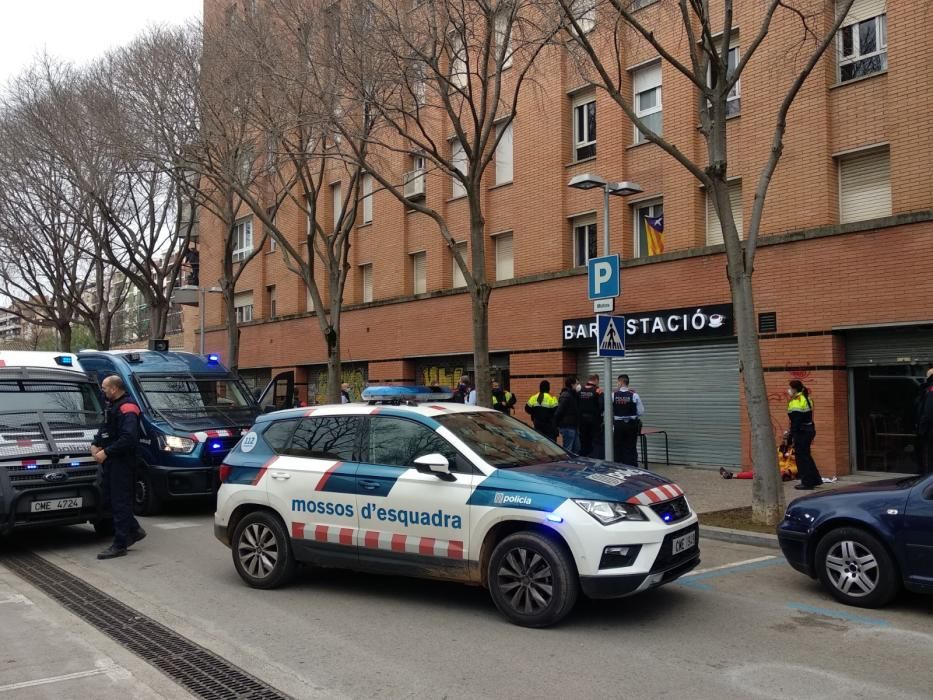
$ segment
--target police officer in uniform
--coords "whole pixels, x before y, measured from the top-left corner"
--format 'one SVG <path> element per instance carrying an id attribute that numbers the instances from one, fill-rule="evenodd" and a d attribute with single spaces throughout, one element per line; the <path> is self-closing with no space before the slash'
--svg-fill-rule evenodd
<path id="1" fill-rule="evenodd" d="M 516 397 L 512 393 L 507 390 L 502 389 L 499 381 L 492 381 L 492 400 L 493 408 L 505 414 L 510 414 L 517 401 Z"/>
<path id="2" fill-rule="evenodd" d="M 599 386 L 599 376 L 594 374 L 590 376 L 587 382 L 581 389 L 578 396 L 580 443 L 581 455 L 600 459 L 604 457 L 604 444 L 601 427 L 603 423 L 604 403 L 603 393 Z"/>
<path id="3" fill-rule="evenodd" d="M 638 393 L 629 388 L 629 376 L 621 373 L 618 377 L 618 389 L 612 394 L 613 416 L 613 440 L 615 461 L 634 466 L 638 465 L 637 443 L 641 430 L 641 418 L 644 413 L 644 406 Z"/>
<path id="4" fill-rule="evenodd" d="M 550 383 L 546 380 L 542 380 L 539 385 L 539 393 L 530 397 L 525 407 L 525 412 L 531 416 L 535 430 L 550 439 L 556 441 L 558 433 L 555 416 L 559 400 L 550 394 Z"/>
<path id="5" fill-rule="evenodd" d="M 93 440 L 91 449 L 94 460 L 103 465 L 103 497 L 110 500 L 114 526 L 114 540 L 110 547 L 98 554 L 98 559 L 109 559 L 126 555 L 128 547 L 146 537 L 146 533 L 133 516 L 134 476 L 139 435 L 139 422 L 140 410 L 135 401 L 126 394 L 125 385 L 120 377 L 111 374 L 103 380 L 101 387 L 107 401 L 105 422 Z"/>

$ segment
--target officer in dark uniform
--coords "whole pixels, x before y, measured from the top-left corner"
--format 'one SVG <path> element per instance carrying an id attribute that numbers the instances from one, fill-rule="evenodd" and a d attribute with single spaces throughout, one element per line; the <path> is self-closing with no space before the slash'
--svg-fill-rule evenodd
<path id="1" fill-rule="evenodd" d="M 139 422 L 140 410 L 135 401 L 126 394 L 125 385 L 120 377 L 113 375 L 103 379 L 101 387 L 107 401 L 105 422 L 93 440 L 91 449 L 94 459 L 103 466 L 103 497 L 110 500 L 114 526 L 114 540 L 110 547 L 98 554 L 98 559 L 109 559 L 126 555 L 128 547 L 146 537 L 146 533 L 133 516 L 134 475 L 139 434 Z"/>
<path id="2" fill-rule="evenodd" d="M 615 461 L 634 466 L 638 465 L 637 443 L 641 428 L 641 417 L 645 411 L 639 395 L 629 387 L 629 379 L 628 375 L 623 374 L 618 376 L 618 388 L 612 394 L 613 416 L 613 440 Z"/>
<path id="3" fill-rule="evenodd" d="M 604 405 L 604 396 L 602 391 L 599 387 L 599 376 L 594 374 L 590 376 L 587 382 L 581 389 L 578 397 L 581 455 L 600 459 L 604 458 L 604 442 L 602 432 Z"/>

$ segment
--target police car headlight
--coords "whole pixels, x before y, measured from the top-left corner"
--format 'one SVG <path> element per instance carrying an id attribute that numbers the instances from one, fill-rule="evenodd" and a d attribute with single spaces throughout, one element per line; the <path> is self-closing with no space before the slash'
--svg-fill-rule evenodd
<path id="1" fill-rule="evenodd" d="M 167 452 L 176 453 L 187 454 L 192 452 L 196 446 L 196 442 L 191 439 L 183 437 L 171 435 L 160 435 L 159 440 L 160 449 Z"/>
<path id="2" fill-rule="evenodd" d="M 636 505 L 625 503 L 575 499 L 575 503 L 603 525 L 607 525 L 624 520 L 645 521 L 646 517 Z"/>

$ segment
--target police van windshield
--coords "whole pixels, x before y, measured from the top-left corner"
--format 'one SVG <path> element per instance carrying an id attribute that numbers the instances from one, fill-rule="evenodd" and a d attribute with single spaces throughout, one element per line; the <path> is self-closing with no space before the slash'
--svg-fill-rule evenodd
<path id="1" fill-rule="evenodd" d="M 231 379 L 171 378 L 161 377 L 141 380 L 140 384 L 145 398 L 153 409 L 166 416 L 185 422 L 195 421 L 206 418 L 226 418 L 230 420 L 254 413 L 256 408 L 238 381 Z"/>
<path id="2" fill-rule="evenodd" d="M 0 384 L 0 413 L 8 417 L 16 414 L 34 415 L 41 411 L 55 422 L 65 422 L 73 424 L 94 426 L 99 422 L 101 407 L 94 386 L 87 382 L 61 382 L 26 380 L 2 380 Z"/>
<path id="3" fill-rule="evenodd" d="M 523 423 L 498 411 L 459 413 L 436 417 L 437 421 L 456 435 L 489 464 L 498 468 L 511 468 L 572 459 L 571 455 L 562 448 Z"/>

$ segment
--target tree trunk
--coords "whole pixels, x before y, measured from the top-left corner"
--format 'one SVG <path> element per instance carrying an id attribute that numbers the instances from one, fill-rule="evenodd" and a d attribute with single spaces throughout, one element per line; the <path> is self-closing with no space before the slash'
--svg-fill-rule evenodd
<path id="1" fill-rule="evenodd" d="M 164 339 L 166 333 L 167 319 L 169 308 L 167 302 L 149 300 L 150 305 L 149 310 L 149 340 L 160 339 Z"/>
<path id="2" fill-rule="evenodd" d="M 474 364 L 475 371 L 474 378 L 477 395 L 477 405 L 488 407 L 492 406 L 489 351 L 488 316 L 489 297 L 491 290 L 483 281 L 477 290 L 471 293 L 473 324 Z"/>
<path id="3" fill-rule="evenodd" d="M 232 372 L 236 372 L 238 368 L 238 359 L 240 335 L 240 330 L 237 324 L 236 309 L 234 302 L 234 288 L 225 286 L 223 293 L 225 323 L 227 331 L 227 354 L 224 359 L 227 366 Z"/>
<path id="4" fill-rule="evenodd" d="M 59 352 L 70 353 L 72 350 L 72 329 L 70 324 L 63 324 L 57 328 Z"/>
<path id="5" fill-rule="evenodd" d="M 783 515 L 785 505 L 783 487 L 777 461 L 776 449 L 757 334 L 757 320 L 754 306 L 751 273 L 744 270 L 734 275 L 730 266 L 729 281 L 736 317 L 740 366 L 749 421 L 753 468 L 752 499 L 753 520 L 769 525 L 775 525 Z"/>
<path id="6" fill-rule="evenodd" d="M 338 331 L 330 324 L 324 335 L 327 346 L 328 356 L 327 362 L 328 374 L 328 382 L 327 399 L 329 403 L 341 403 L 341 396 L 340 394 L 342 379 L 341 355 Z"/>

